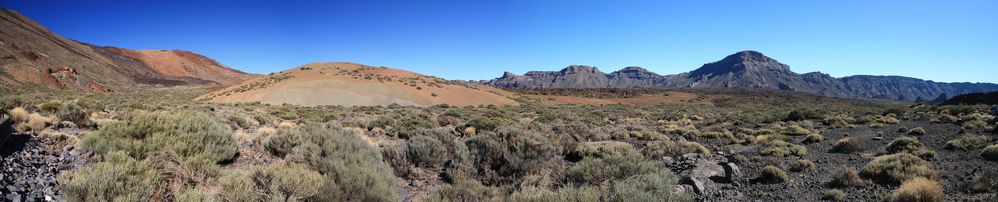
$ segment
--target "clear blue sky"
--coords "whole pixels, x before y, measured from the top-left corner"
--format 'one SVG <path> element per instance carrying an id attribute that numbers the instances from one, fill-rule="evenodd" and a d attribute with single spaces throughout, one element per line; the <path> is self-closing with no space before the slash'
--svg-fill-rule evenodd
<path id="1" fill-rule="evenodd" d="M 137 49 L 184 49 L 204 54 L 234 68 L 255 73 L 265 73 L 287 69 L 311 62 L 346 61 L 378 66 L 388 66 L 451 79 L 487 79 L 497 77 L 505 70 L 520 74 L 530 70 L 558 70 L 571 64 L 593 65 L 608 73 L 626 66 L 641 66 L 661 74 L 686 72 L 740 50 L 757 50 L 786 64 L 799 73 L 819 71 L 839 77 L 857 74 L 898 75 L 941 81 L 998 82 L 998 1 L 920 1 L 916 0 L 808 1 L 793 0 L 779 1 L 593 1 L 585 0 L 563 1 L 544 0 L 528 1 L 388 1 L 366 0 L 337 2 L 329 1 L 96 1 L 3 0 L 0 6 L 17 10 L 64 36 L 83 42 Z"/>

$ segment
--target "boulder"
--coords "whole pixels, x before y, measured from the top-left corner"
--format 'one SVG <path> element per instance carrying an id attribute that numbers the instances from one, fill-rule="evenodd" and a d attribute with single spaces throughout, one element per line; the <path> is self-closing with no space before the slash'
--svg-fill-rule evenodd
<path id="1" fill-rule="evenodd" d="M 725 173 L 725 179 L 729 182 L 733 183 L 737 183 L 737 180 L 742 177 L 742 174 L 739 168 L 736 164 L 729 162 L 728 163 L 724 163 L 723 166 Z"/>

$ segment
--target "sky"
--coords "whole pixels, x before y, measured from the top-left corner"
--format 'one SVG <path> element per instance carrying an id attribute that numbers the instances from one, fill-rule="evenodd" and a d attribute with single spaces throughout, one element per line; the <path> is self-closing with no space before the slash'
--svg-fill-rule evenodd
<path id="1" fill-rule="evenodd" d="M 341 1 L 126 1 L 90 0 L 86 1 L 2 0 L 0 6 L 18 11 L 64 37 L 87 43 L 135 49 L 183 49 L 206 55 L 228 66 L 251 73 L 269 73 L 297 67 L 307 63 L 340 61 L 398 68 L 448 79 L 477 80 L 499 77 L 505 71 L 521 74 L 531 70 L 558 70 L 572 64 L 591 65 L 610 73 L 627 66 L 640 66 L 660 74 L 671 74 L 689 71 L 742 50 L 754 50 L 787 64 L 797 73 L 819 71 L 837 77 L 853 75 L 899 75 L 946 82 L 998 82 L 998 36 L 998 1 L 847 0 L 831 1 L 770 0 L 752 1 L 699 0 L 655 1 L 631 0 L 617 1 L 573 0 L 494 1 L 488 0 L 449 1 L 434 0 L 402 1 L 371 0 Z"/>

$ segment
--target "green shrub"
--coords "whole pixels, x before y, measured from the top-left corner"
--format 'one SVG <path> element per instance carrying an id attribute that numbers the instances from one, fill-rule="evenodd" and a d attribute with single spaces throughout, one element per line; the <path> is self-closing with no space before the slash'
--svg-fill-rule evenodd
<path id="1" fill-rule="evenodd" d="M 22 101 L 20 99 L 16 98 L 0 98 L 0 112 L 5 112 L 20 106 L 22 105 Z"/>
<path id="2" fill-rule="evenodd" d="M 973 150 L 979 149 L 985 147 L 993 139 L 989 136 L 975 135 L 971 135 L 967 134 L 969 135 L 964 135 L 956 139 L 947 142 L 946 147 L 947 149 L 968 151 Z"/>
<path id="3" fill-rule="evenodd" d="M 804 159 L 801 159 L 796 162 L 790 169 L 791 171 L 796 172 L 813 172 L 817 170 L 817 166 L 812 161 Z"/>
<path id="4" fill-rule="evenodd" d="M 382 116 L 368 124 L 369 127 L 379 127 L 385 129 L 389 135 L 406 139 L 408 139 L 412 132 L 421 128 L 434 128 L 436 123 L 430 116 L 423 112 L 415 110 L 405 110 L 389 115 Z"/>
<path id="5" fill-rule="evenodd" d="M 225 200 L 221 198 L 221 194 L 214 190 L 203 187 L 194 187 L 196 188 L 191 188 L 183 190 L 178 193 L 175 198 L 176 201 L 188 201 L 211 202 L 224 202 Z"/>
<path id="6" fill-rule="evenodd" d="M 991 145 L 982 150 L 981 156 L 985 159 L 987 160 L 994 161 L 998 161 L 998 144 L 994 144 L 996 145 Z"/>
<path id="7" fill-rule="evenodd" d="M 914 138 L 908 137 L 898 137 L 890 143 L 888 145 L 886 148 L 886 152 L 891 154 L 900 153 L 909 153 L 917 156 L 924 159 L 929 159 L 934 158 L 935 152 L 931 150 L 924 146 L 921 142 Z"/>
<path id="8" fill-rule="evenodd" d="M 653 161 L 649 161 L 639 156 L 615 156 L 600 158 L 586 158 L 567 170 L 565 176 L 568 181 L 576 184 L 585 185 L 596 185 L 605 182 L 624 179 L 632 176 L 652 173 L 660 170 L 658 162 Z"/>
<path id="9" fill-rule="evenodd" d="M 80 125 L 85 125 L 88 120 L 88 113 L 84 109 L 79 106 L 75 104 L 66 104 L 59 108 L 56 115 L 60 120 L 65 121 L 69 121 L 75 124 Z"/>
<path id="10" fill-rule="evenodd" d="M 81 143 L 84 148 L 103 154 L 115 151 L 124 151 L 136 159 L 143 159 L 146 153 L 168 149 L 175 151 L 183 157 L 191 157 L 198 156 L 218 162 L 229 160 L 235 157 L 237 150 L 236 141 L 232 138 L 230 128 L 225 124 L 207 114 L 191 112 L 170 113 L 166 112 L 157 112 L 137 115 L 131 122 L 115 123 L 102 128 L 86 136 Z"/>
<path id="11" fill-rule="evenodd" d="M 629 143 L 616 141 L 601 141 L 597 142 L 583 142 L 578 144 L 578 145 L 572 153 L 574 155 L 579 157 L 580 159 L 584 157 L 595 157 L 599 158 L 607 156 L 616 155 L 640 155 Z"/>
<path id="12" fill-rule="evenodd" d="M 51 100 L 53 101 L 46 102 L 39 105 L 38 106 L 39 110 L 45 114 L 53 114 L 59 111 L 59 108 L 63 105 L 62 102 L 55 100 Z"/>
<path id="13" fill-rule="evenodd" d="M 392 169 L 382 158 L 381 152 L 350 132 L 336 127 L 314 124 L 307 124 L 296 129 L 286 129 L 268 138 L 266 146 L 272 153 L 279 154 L 289 161 L 307 163 L 325 177 L 317 195 L 313 198 L 318 201 L 393 201 L 397 200 L 395 188 L 397 182 Z"/>
<path id="14" fill-rule="evenodd" d="M 496 172 L 497 176 L 492 176 L 495 180 L 508 179 L 516 179 L 526 174 L 548 165 L 549 161 L 556 157 L 561 153 L 560 148 L 555 147 L 551 140 L 539 133 L 515 127 L 500 128 L 495 132 L 487 132 L 471 138 L 466 141 L 471 156 L 474 161 L 476 166 L 482 166 Z M 496 181 L 487 179 L 486 183 L 492 183 Z"/>
<path id="15" fill-rule="evenodd" d="M 775 166 L 767 166 L 763 168 L 761 173 L 757 180 L 764 183 L 768 183 L 772 184 L 777 183 L 781 183 L 785 182 L 789 180 L 789 176 L 780 168 Z"/>
<path id="16" fill-rule="evenodd" d="M 467 126 L 473 127 L 480 131 L 491 131 L 508 126 L 512 125 L 517 122 L 511 118 L 503 116 L 478 116 L 468 120 Z"/>
<path id="17" fill-rule="evenodd" d="M 785 157 L 786 156 L 802 156 L 806 155 L 807 151 L 805 147 L 798 145 L 793 144 L 778 140 L 774 140 L 765 144 L 760 151 L 760 155 L 767 156 Z"/>
<path id="18" fill-rule="evenodd" d="M 660 159 L 663 157 L 677 157 L 689 153 L 695 153 L 710 154 L 710 150 L 703 146 L 703 145 L 696 142 L 677 142 L 669 140 L 663 141 L 654 141 L 646 142 L 644 148 L 640 151 L 644 156 L 650 159 Z"/>
<path id="19" fill-rule="evenodd" d="M 693 201 L 691 196 L 676 193 L 674 187 L 677 182 L 677 177 L 672 173 L 668 171 L 661 171 L 652 173 L 644 174 L 628 178 L 624 180 L 613 183 L 609 191 L 609 197 L 605 197 L 611 201 Z"/>
<path id="20" fill-rule="evenodd" d="M 256 187 L 264 189 L 257 192 L 265 191 L 270 201 L 276 200 L 287 201 L 303 201 L 319 194 L 320 187 L 327 180 L 321 174 L 306 167 L 294 164 L 286 165 L 277 164 L 262 168 L 259 167 L 250 174 L 251 179 L 256 183 Z"/>
<path id="21" fill-rule="evenodd" d="M 226 119 L 228 119 L 228 121 L 239 128 L 244 128 L 242 129 L 250 128 L 251 125 L 247 119 L 239 116 L 230 116 Z"/>
<path id="22" fill-rule="evenodd" d="M 104 154 L 104 161 L 88 165 L 71 171 L 61 176 L 59 181 L 62 186 L 62 191 L 67 201 L 153 201 L 155 192 L 160 188 L 157 182 L 160 177 L 155 171 L 144 163 L 129 157 L 122 150 Z"/>
<path id="23" fill-rule="evenodd" d="M 447 148 L 438 140 L 429 136 L 416 136 L 408 139 L 407 153 L 408 159 L 412 161 L 415 165 L 423 167 L 432 168 L 440 167 L 448 158 Z"/>
<path id="24" fill-rule="evenodd" d="M 498 189 L 484 186 L 480 183 L 476 181 L 462 181 L 433 191 L 426 200 L 432 202 L 459 201 L 493 201 L 501 196 L 501 195 Z"/>
<path id="25" fill-rule="evenodd" d="M 591 186 L 576 187 L 572 186 L 567 186 L 553 191 L 545 189 L 531 189 L 513 193 L 506 201 L 608 201 L 609 193 L 606 188 Z"/>
<path id="26" fill-rule="evenodd" d="M 896 184 L 918 177 L 923 177 L 933 179 L 939 174 L 930 163 L 916 156 L 906 153 L 898 153 L 889 155 L 877 157 L 872 161 L 865 165 L 860 172 L 860 176 L 870 179 L 885 183 Z"/>
<path id="27" fill-rule="evenodd" d="M 926 135 L 928 133 L 921 127 L 917 127 L 912 129 L 908 132 L 909 135 L 913 135 L 918 136 Z"/>

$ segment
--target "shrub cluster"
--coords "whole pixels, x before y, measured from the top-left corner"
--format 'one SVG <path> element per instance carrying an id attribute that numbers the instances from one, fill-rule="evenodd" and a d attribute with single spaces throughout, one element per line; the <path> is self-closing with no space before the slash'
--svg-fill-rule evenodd
<path id="1" fill-rule="evenodd" d="M 760 151 L 760 154 L 764 156 L 774 156 L 778 157 L 793 156 L 803 156 L 807 154 L 807 149 L 803 146 L 793 144 L 778 140 L 774 140 L 764 145 Z"/>
<path id="2" fill-rule="evenodd" d="M 789 176 L 780 168 L 775 166 L 767 166 L 763 168 L 761 173 L 757 180 L 764 183 L 781 183 L 785 182 L 789 180 Z"/>
<path id="3" fill-rule="evenodd" d="M 836 153 L 853 153 L 865 151 L 863 144 L 858 141 L 851 138 L 842 138 L 837 141 L 830 150 L 829 152 Z"/>
<path id="4" fill-rule="evenodd" d="M 934 157 L 935 151 L 931 150 L 924 146 L 921 142 L 914 138 L 908 137 L 898 137 L 887 145 L 886 152 L 891 154 L 900 153 L 909 153 L 917 156 L 924 159 L 930 159 Z"/>
<path id="5" fill-rule="evenodd" d="M 956 139 L 947 142 L 946 147 L 947 149 L 968 151 L 973 150 L 979 149 L 985 147 L 993 139 L 989 136 L 977 135 L 971 135 L 967 134 L 969 135 L 964 135 Z"/>
<path id="6" fill-rule="evenodd" d="M 928 162 L 916 156 L 906 153 L 899 153 L 877 157 L 862 168 L 860 172 L 861 176 L 881 182 L 896 184 L 919 177 L 934 179 L 938 174 L 934 167 Z"/>
<path id="7" fill-rule="evenodd" d="M 231 135 L 231 129 L 225 124 L 215 118 L 205 114 L 192 112 L 169 113 L 165 112 L 156 112 L 137 115 L 131 122 L 122 122 L 109 125 L 98 130 L 86 136 L 81 143 L 84 148 L 103 154 L 115 151 L 123 151 L 134 158 L 143 160 L 146 153 L 164 150 L 173 150 L 183 157 L 202 157 L 217 162 L 227 161 L 235 157 L 237 150 L 236 142 Z"/>
<path id="8" fill-rule="evenodd" d="M 918 177 L 913 179 L 905 181 L 891 196 L 891 201 L 900 202 L 930 202 L 943 201 L 943 190 L 941 185 L 937 182 L 922 177 Z"/>

